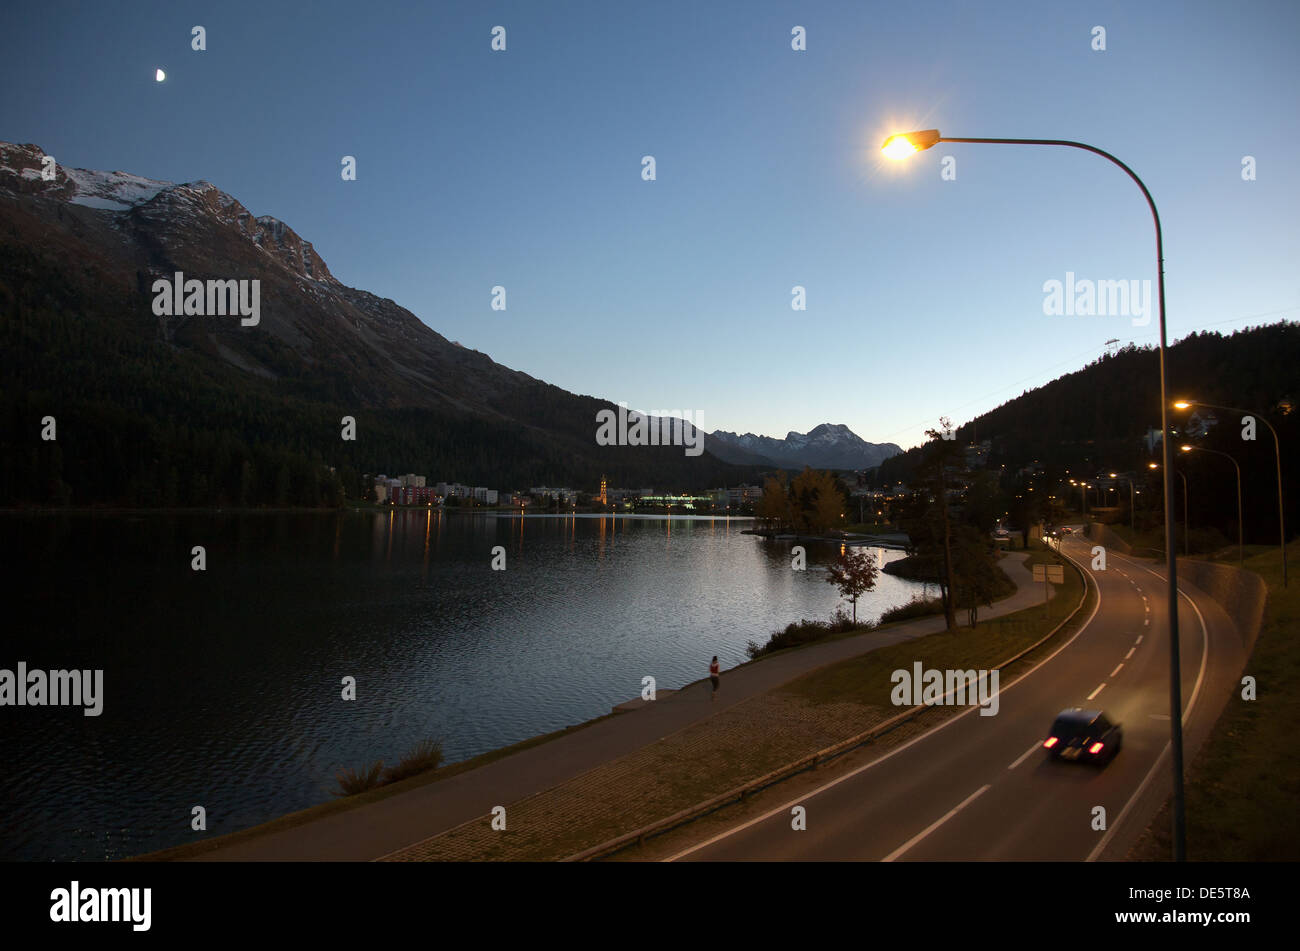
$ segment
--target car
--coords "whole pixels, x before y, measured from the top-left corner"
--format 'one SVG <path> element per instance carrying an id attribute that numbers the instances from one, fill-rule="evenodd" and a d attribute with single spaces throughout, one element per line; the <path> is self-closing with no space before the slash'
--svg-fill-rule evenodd
<path id="1" fill-rule="evenodd" d="M 1049 758 L 1104 765 L 1110 762 L 1122 747 L 1122 727 L 1108 718 L 1103 711 L 1076 707 L 1062 710 L 1053 722 L 1048 738 L 1043 743 L 1043 748 L 1047 750 Z"/>
<path id="2" fill-rule="evenodd" d="M 1074 533 L 1074 530 L 1068 526 L 1066 526 L 1061 528 L 1061 533 L 1065 535 L 1070 535 Z"/>

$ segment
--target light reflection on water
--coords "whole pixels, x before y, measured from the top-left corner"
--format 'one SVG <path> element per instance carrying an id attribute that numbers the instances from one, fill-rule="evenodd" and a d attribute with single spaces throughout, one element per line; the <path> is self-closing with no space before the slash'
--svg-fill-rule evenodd
<path id="1" fill-rule="evenodd" d="M 809 571 L 791 571 L 789 541 L 765 541 L 742 533 L 749 520 L 664 517 L 492 517 L 418 510 L 384 512 L 12 517 L 0 520 L 8 550 L 24 552 L 17 567 L 5 574 L 5 602 L 19 610 L 0 667 L 105 669 L 104 713 L 97 719 L 63 708 L 3 708 L 0 754 L 8 768 L 0 773 L 0 859 L 112 859 L 190 841 L 190 809 L 205 806 L 210 834 L 227 833 L 330 798 L 338 768 L 395 759 L 425 737 L 441 737 L 450 762 L 601 715 L 639 693 L 646 674 L 668 689 L 701 678 L 715 653 L 725 668 L 746 660 L 745 646 L 800 618 L 826 619 L 839 599 L 818 568 L 839 546 L 808 546 Z M 921 586 L 884 574 L 857 610 L 863 620 L 910 599 Z M 206 546 L 207 571 L 190 570 L 192 546 Z M 357 701 L 340 699 L 344 676 L 356 677 Z M 505 550 L 506 571 L 491 570 L 493 547 Z M 887 561 L 902 554 L 875 549 Z"/>

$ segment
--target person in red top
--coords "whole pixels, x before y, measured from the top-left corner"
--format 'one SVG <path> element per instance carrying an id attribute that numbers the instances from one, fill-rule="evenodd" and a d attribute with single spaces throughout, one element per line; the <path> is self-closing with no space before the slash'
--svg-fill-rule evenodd
<path id="1" fill-rule="evenodd" d="M 716 699 L 716 695 L 720 681 L 719 675 L 720 671 L 718 658 L 715 654 L 709 667 L 709 673 L 712 686 L 711 701 Z"/>

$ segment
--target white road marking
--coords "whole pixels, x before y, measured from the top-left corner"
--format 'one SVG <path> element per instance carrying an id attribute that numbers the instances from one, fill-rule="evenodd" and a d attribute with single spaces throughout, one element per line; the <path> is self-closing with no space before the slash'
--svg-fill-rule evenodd
<path id="1" fill-rule="evenodd" d="M 1008 766 L 1008 770 L 1014 769 L 1033 753 L 1041 748 L 1042 744 L 1037 742 L 1032 746 L 1014 762 Z"/>
<path id="2" fill-rule="evenodd" d="M 1124 665 L 1122 661 L 1112 672 L 1110 676 L 1112 678 L 1114 678 L 1122 668 Z"/>
<path id="3" fill-rule="evenodd" d="M 698 844 L 689 847 L 662 860 L 664 862 L 672 862 L 781 814 L 788 816 L 792 807 L 806 802 L 814 797 L 879 765 L 914 745 L 927 739 L 976 711 L 979 706 L 971 706 L 965 711 L 947 719 L 933 728 L 908 741 L 880 757 L 828 782 L 822 786 L 750 820 L 718 834 Z M 1000 693 L 1004 694 L 1013 687 L 1021 683 L 1071 645 L 1086 631 L 1099 612 L 1102 601 L 1101 589 L 1093 575 L 1067 554 L 1065 558 L 1080 568 L 1085 580 L 1085 587 L 1091 584 L 1098 598 L 1092 611 L 1076 633 L 1049 655 L 1015 680 L 1000 689 Z"/>
<path id="4" fill-rule="evenodd" d="M 1127 815 L 1163 766 L 1172 749 L 1172 739 L 1166 745 L 1142 782 L 1101 839 L 1088 856 L 1086 861 L 1096 861 L 1105 849 Z M 1208 629 L 1203 616 L 1194 600 L 1181 589 L 1177 589 L 1177 593 L 1186 600 L 1197 616 L 1200 623 L 1203 643 L 1200 668 L 1193 689 L 1180 718 L 1184 726 L 1188 721 L 1202 686 L 1208 662 Z M 1150 568 L 1142 567 L 1158 579 L 1162 577 Z"/>
<path id="5" fill-rule="evenodd" d="M 1103 683 L 1086 698 L 1089 701 L 1093 700 L 1104 688 L 1107 684 Z"/>
<path id="6" fill-rule="evenodd" d="M 1149 626 L 1150 622 L 1150 618 L 1144 618 L 1144 626 Z"/>
<path id="7" fill-rule="evenodd" d="M 1132 657 L 1136 650 L 1136 647 L 1132 647 L 1129 651 L 1125 656 L 1125 661 Z"/>
<path id="8" fill-rule="evenodd" d="M 1136 645 L 1140 644 L 1143 639 L 1143 635 L 1139 635 L 1135 641 L 1135 645 Z"/>
<path id="9" fill-rule="evenodd" d="M 884 858 L 882 862 L 892 862 L 902 855 L 955 815 L 967 805 L 992 786 L 985 785 L 965 800 L 927 828 Z"/>

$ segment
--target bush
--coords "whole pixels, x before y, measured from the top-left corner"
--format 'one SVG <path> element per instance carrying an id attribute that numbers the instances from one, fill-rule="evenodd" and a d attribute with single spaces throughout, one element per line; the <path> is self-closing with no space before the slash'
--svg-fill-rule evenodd
<path id="1" fill-rule="evenodd" d="M 814 642 L 834 634 L 852 631 L 865 631 L 873 629 L 875 625 L 868 622 L 860 622 L 854 625 L 851 617 L 841 604 L 833 613 L 830 621 L 819 621 L 804 619 L 796 623 L 789 624 L 786 628 L 771 635 L 766 644 L 761 645 L 752 640 L 747 643 L 746 652 L 752 660 L 787 648 Z"/>
<path id="2" fill-rule="evenodd" d="M 380 759 L 367 768 L 357 771 L 350 769 L 341 770 L 337 775 L 339 789 L 335 794 L 341 796 L 351 796 L 382 785 L 383 763 Z"/>
<path id="3" fill-rule="evenodd" d="M 439 767 L 443 761 L 442 741 L 426 739 L 405 755 L 396 765 L 385 770 L 382 759 L 359 771 L 348 769 L 337 772 L 338 789 L 334 794 L 340 796 L 350 796 L 399 781 Z"/>
<path id="4" fill-rule="evenodd" d="M 910 602 L 890 609 L 883 613 L 880 619 L 881 623 L 906 620 L 944 613 L 943 603 L 942 599 L 933 598 L 914 597 Z"/>
<path id="5" fill-rule="evenodd" d="M 433 740 L 424 740 L 401 759 L 397 765 L 388 769 L 384 775 L 383 783 L 393 783 L 429 770 L 437 769 L 443 759 L 442 742 Z"/>

